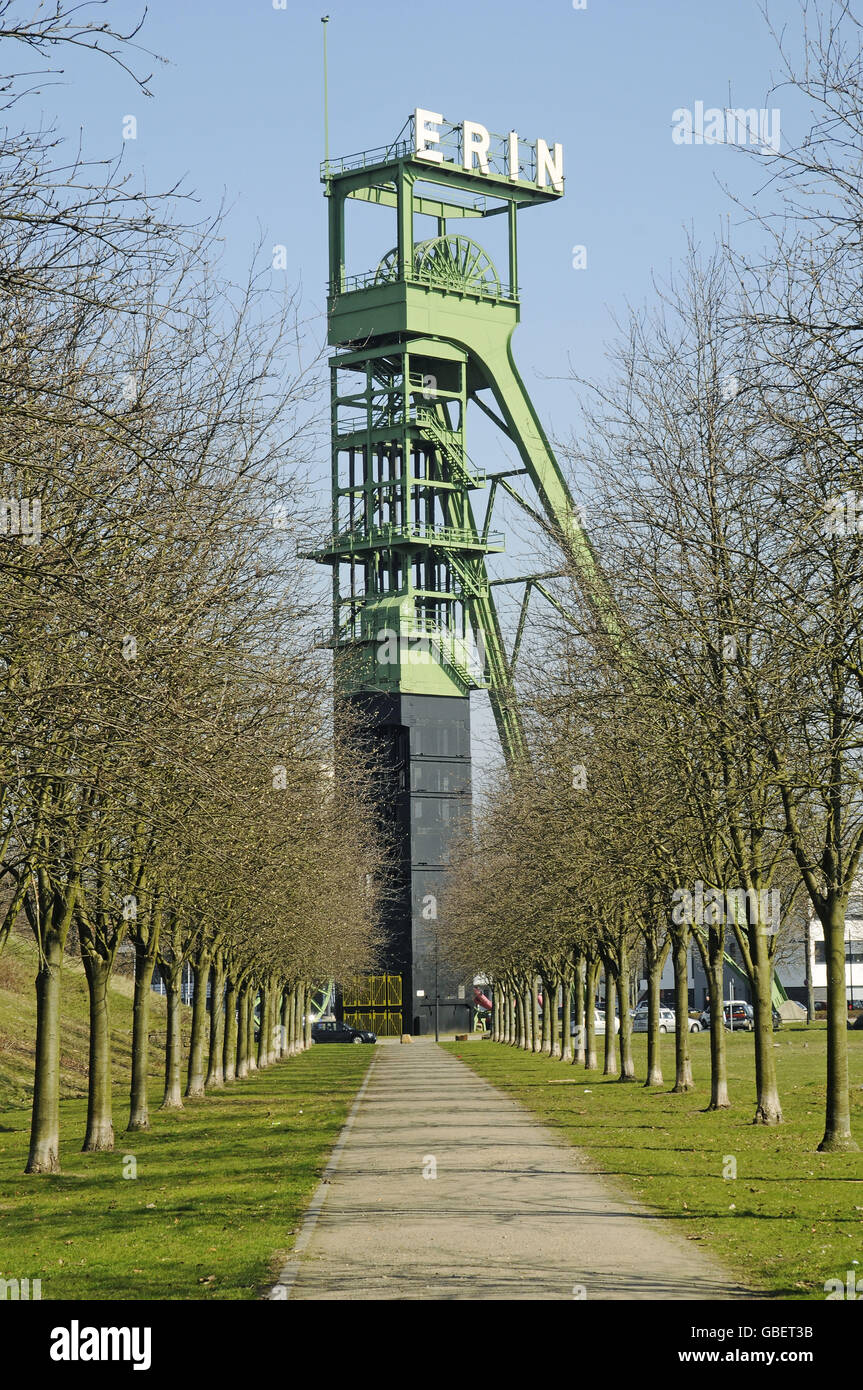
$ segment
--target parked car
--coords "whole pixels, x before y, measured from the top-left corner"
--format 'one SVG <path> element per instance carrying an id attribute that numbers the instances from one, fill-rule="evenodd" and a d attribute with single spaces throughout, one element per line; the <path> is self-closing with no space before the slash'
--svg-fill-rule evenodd
<path id="1" fill-rule="evenodd" d="M 635 1009 L 632 1014 L 632 1032 L 637 1033 L 648 1031 L 648 1007 L 645 1003 Z M 674 1010 L 661 1006 L 659 1012 L 659 1033 L 667 1033 L 675 1030 L 676 1017 Z"/>
<path id="2" fill-rule="evenodd" d="M 727 1029 L 735 1031 L 754 1031 L 754 1012 L 751 1005 L 742 1000 L 724 1001 L 723 1008 L 724 1024 Z M 701 1028 L 707 1030 L 710 1026 L 710 1009 L 708 1006 L 702 1013 L 700 1020 Z"/>
<path id="3" fill-rule="evenodd" d="M 847 1025 L 849 1030 L 859 1031 L 863 1031 L 863 1012 L 853 1020 L 849 1019 Z"/>
<path id="4" fill-rule="evenodd" d="M 606 1012 L 602 1009 L 595 1009 L 595 1033 L 604 1035 L 606 1032 Z M 619 1016 L 615 1013 L 613 1023 L 613 1031 L 616 1035 L 620 1029 L 620 1021 Z"/>
<path id="5" fill-rule="evenodd" d="M 676 1014 L 675 1010 L 666 1006 L 660 1006 L 659 1017 L 659 1033 L 669 1033 L 676 1030 Z M 646 1003 L 641 1003 L 631 1015 L 633 1020 L 633 1032 L 648 1032 L 648 1007 Z M 702 1031 L 700 1019 L 688 1017 L 688 1032 L 695 1033 Z"/>
<path id="6" fill-rule="evenodd" d="M 725 1002 L 723 1008 L 725 1025 L 733 1030 L 754 1031 L 754 1011 L 751 1005 L 744 1001 Z"/>
<path id="7" fill-rule="evenodd" d="M 604 1011 L 599 1009 L 595 1009 L 594 1014 L 594 1027 L 596 1035 L 604 1035 L 606 1031 L 606 1016 Z M 614 1021 L 614 1034 L 618 1033 L 620 1028 L 620 1018 L 615 1014 Z M 575 1037 L 576 1029 L 574 1018 L 571 1022 L 570 1031 L 571 1035 Z"/>
<path id="8" fill-rule="evenodd" d="M 349 1043 L 353 1044 L 370 1043 L 377 1043 L 376 1034 L 368 1030 L 360 1030 L 345 1022 L 339 1022 L 332 1019 L 311 1024 L 312 1042 L 317 1043 Z"/>

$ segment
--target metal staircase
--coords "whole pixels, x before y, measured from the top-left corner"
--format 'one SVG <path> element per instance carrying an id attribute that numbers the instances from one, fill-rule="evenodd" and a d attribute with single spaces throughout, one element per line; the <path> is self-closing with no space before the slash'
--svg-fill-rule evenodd
<path id="1" fill-rule="evenodd" d="M 416 410 L 416 421 L 427 436 L 431 437 L 449 467 L 451 478 L 465 488 L 474 489 L 485 486 L 486 473 L 469 468 L 467 457 L 457 433 L 444 428 L 431 410 L 421 407 Z"/>

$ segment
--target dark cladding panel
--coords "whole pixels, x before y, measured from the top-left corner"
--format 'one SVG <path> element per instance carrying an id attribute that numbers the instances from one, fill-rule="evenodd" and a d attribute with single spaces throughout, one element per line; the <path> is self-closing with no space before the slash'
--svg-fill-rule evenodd
<path id="1" fill-rule="evenodd" d="M 452 978 L 438 959 L 435 932 L 441 919 L 441 902 L 450 845 L 470 815 L 471 780 L 469 699 L 437 696 L 362 696 L 356 698 L 362 702 L 365 726 L 380 748 L 382 765 L 380 788 L 382 821 L 397 832 L 397 862 L 384 922 L 389 940 L 386 967 L 404 976 L 404 1031 L 423 1034 L 434 1031 L 434 1004 L 436 985 L 440 998 L 440 1028 L 445 1031 L 470 1027 L 471 1003 L 463 982 Z"/>
<path id="2" fill-rule="evenodd" d="M 432 724 L 418 724 L 414 725 L 411 751 L 412 757 L 449 758 L 470 758 L 470 743 L 469 726 L 465 726 L 463 721 L 450 723 L 436 722 Z"/>
<path id="3" fill-rule="evenodd" d="M 402 719 L 409 730 L 410 758 L 413 1011 L 412 1032 L 434 1032 L 434 994 L 439 994 L 440 1028 L 445 1031 L 470 1027 L 470 1005 L 461 981 L 454 979 L 438 957 L 435 932 L 442 919 L 442 900 L 450 845 L 470 816 L 470 712 L 468 699 L 403 696 Z"/>
<path id="4" fill-rule="evenodd" d="M 469 761 L 442 761 L 414 758 L 410 764 L 410 789 L 415 792 L 462 794 L 470 794 L 471 782 Z"/>
<path id="5" fill-rule="evenodd" d="M 442 1032 L 467 1030 L 471 1025 L 472 990 L 465 990 L 464 981 L 452 974 L 446 963 L 437 957 L 434 931 L 442 916 L 438 912 L 445 876 L 441 869 L 413 867 L 412 872 L 412 916 L 414 925 L 413 946 L 413 972 L 414 990 L 412 998 L 413 1015 L 411 1032 L 422 1034 L 434 1033 L 434 1009 L 436 988 L 439 995 L 439 1024 Z M 417 990 L 423 990 L 423 997 L 418 997 Z"/>

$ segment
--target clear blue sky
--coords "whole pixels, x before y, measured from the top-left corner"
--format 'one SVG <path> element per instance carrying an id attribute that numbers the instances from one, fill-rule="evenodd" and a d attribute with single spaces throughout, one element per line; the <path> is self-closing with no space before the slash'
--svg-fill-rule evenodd
<path id="1" fill-rule="evenodd" d="M 287 245 L 291 277 L 302 281 L 308 309 L 324 307 L 326 214 L 317 172 L 323 145 L 320 15 L 329 11 L 331 151 L 336 154 L 372 147 L 394 137 L 416 105 L 482 122 L 492 130 L 562 141 L 565 147 L 567 195 L 559 205 L 533 210 L 521 218 L 522 323 L 517 340 L 518 357 L 552 433 L 565 435 L 572 409 L 570 387 L 557 381 L 571 360 L 580 372 L 598 368 L 613 311 L 649 295 L 651 271 L 662 274 L 681 252 L 687 223 L 704 239 L 713 238 L 727 205 L 717 178 L 741 187 L 753 184 L 755 168 L 727 145 L 679 146 L 671 138 L 671 112 L 700 100 L 709 106 L 762 106 L 777 58 L 754 0 L 587 0 L 587 10 L 573 10 L 571 0 L 422 0 L 287 1 L 286 10 L 275 10 L 271 0 L 152 0 L 141 40 L 170 61 L 155 70 L 152 101 L 138 95 L 127 78 L 90 58 L 67 64 L 66 84 L 45 88 L 40 105 L 71 135 L 82 125 L 87 146 L 94 154 L 120 150 L 123 115 L 137 115 L 138 139 L 124 145 L 130 167 L 141 166 L 154 190 L 184 175 L 209 209 L 225 194 L 235 208 L 229 222 L 228 259 L 240 275 L 260 226 L 268 242 Z M 140 13 L 140 5 L 110 0 L 114 20 Z M 572 270 L 571 247 L 587 246 L 587 270 Z M 795 0 L 784 0 L 773 9 L 793 26 Z"/>
<path id="2" fill-rule="evenodd" d="M 137 116 L 138 138 L 124 146 L 130 169 L 142 169 L 154 191 L 184 177 L 210 211 L 224 195 L 232 206 L 226 241 L 227 266 L 241 276 L 260 230 L 267 244 L 287 245 L 290 279 L 302 283 L 306 312 L 323 313 L 326 272 L 326 220 L 318 170 L 323 151 L 321 15 L 329 11 L 330 147 L 334 155 L 374 147 L 394 137 L 416 105 L 442 112 L 448 120 L 474 119 L 493 130 L 564 143 L 567 195 L 560 203 L 532 210 L 521 217 L 520 274 L 523 321 L 516 338 L 517 359 L 551 435 L 567 437 L 577 404 L 568 372 L 601 373 L 603 348 L 612 330 L 612 314 L 651 296 L 651 274 L 663 275 L 684 250 L 686 226 L 709 243 L 728 208 L 720 180 L 743 192 L 757 185 L 756 165 L 726 145 L 679 146 L 672 139 L 672 112 L 678 107 L 781 106 L 784 133 L 791 134 L 791 112 L 766 95 L 779 61 L 755 0 L 587 0 L 587 8 L 575 10 L 571 0 L 413 0 L 332 0 L 326 4 L 289 0 L 284 11 L 268 0 L 152 0 L 141 41 L 170 61 L 155 68 L 150 101 L 139 94 L 126 76 L 89 57 L 74 58 L 59 85 L 47 86 L 34 102 L 71 137 L 82 127 L 86 151 L 95 155 L 121 149 L 123 117 Z M 773 13 L 796 31 L 796 0 L 774 0 Z M 139 5 L 110 0 L 115 23 L 140 13 Z M 587 270 L 572 270 L 572 245 L 587 246 Z"/>

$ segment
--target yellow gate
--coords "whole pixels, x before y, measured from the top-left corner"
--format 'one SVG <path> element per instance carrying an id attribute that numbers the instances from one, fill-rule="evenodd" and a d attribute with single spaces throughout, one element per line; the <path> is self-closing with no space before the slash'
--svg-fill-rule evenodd
<path id="1" fill-rule="evenodd" d="M 402 1032 L 402 979 L 400 975 L 385 974 L 377 975 L 359 976 L 345 983 L 342 996 L 344 1021 L 356 1027 L 373 1030 L 378 1036 L 399 1036 Z"/>

